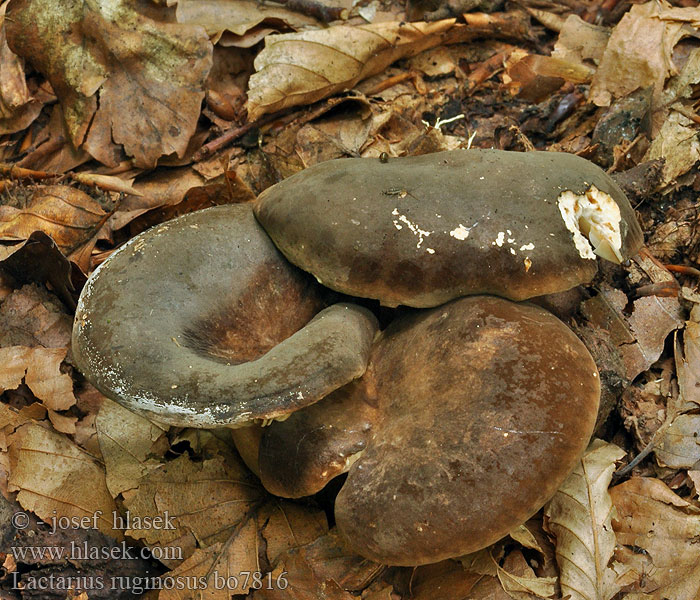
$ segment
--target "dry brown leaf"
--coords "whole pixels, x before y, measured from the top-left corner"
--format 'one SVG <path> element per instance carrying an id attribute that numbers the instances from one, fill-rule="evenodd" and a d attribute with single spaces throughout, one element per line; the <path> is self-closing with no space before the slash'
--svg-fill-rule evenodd
<path id="1" fill-rule="evenodd" d="M 276 578 L 271 578 L 270 574 L 261 575 L 260 555 L 265 548 L 267 561 L 272 563 L 272 554 L 277 555 L 310 542 L 327 531 L 325 517 L 318 511 L 271 497 L 264 505 L 254 505 L 239 523 L 228 524 L 230 533 L 226 540 L 195 550 L 191 557 L 168 573 L 167 577 L 200 577 L 204 583 L 202 597 L 212 600 L 228 600 L 234 594 L 240 594 L 266 586 L 274 585 Z M 175 600 L 186 599 L 184 592 L 173 591 L 164 598 Z M 261 529 L 265 540 L 277 542 L 273 548 L 260 545 L 259 533 Z"/>
<path id="2" fill-rule="evenodd" d="M 356 596 L 342 590 L 336 582 L 319 577 L 303 552 L 303 548 L 295 548 L 282 555 L 279 562 L 271 573 L 265 576 L 266 585 L 252 594 L 251 600 L 356 600 Z"/>
<path id="3" fill-rule="evenodd" d="M 350 549 L 343 537 L 336 529 L 324 534 L 327 529 L 325 518 L 321 514 L 314 525 L 316 531 L 306 528 L 308 534 L 305 541 L 300 544 L 303 538 L 295 537 L 299 540 L 285 539 L 286 547 L 276 546 L 283 551 L 278 553 L 274 559 L 268 547 L 267 557 L 273 565 L 276 561 L 285 552 L 294 547 L 304 546 L 299 551 L 313 570 L 317 578 L 323 581 L 331 580 L 344 590 L 351 592 L 359 592 L 363 590 L 384 571 L 385 567 L 358 555 Z M 285 513 L 289 513 L 289 507 L 291 503 L 286 503 Z M 263 530 L 263 537 L 268 538 L 268 534 Z"/>
<path id="4" fill-rule="evenodd" d="M 512 93 L 529 102 L 538 103 L 545 99 L 558 89 L 567 81 L 582 83 L 589 81 L 592 74 L 592 69 L 584 64 L 555 57 L 531 54 L 527 54 L 507 67 L 507 77 L 506 81 Z"/>
<path id="5" fill-rule="evenodd" d="M 307 124 L 298 131 L 296 138 L 296 150 L 306 168 L 323 161 L 350 156 L 358 156 L 368 139 L 371 126 L 371 118 L 372 112 L 368 102 L 362 98 L 358 98 L 353 107 L 345 103 L 346 110 Z"/>
<path id="6" fill-rule="evenodd" d="M 618 350 L 624 362 L 625 370 L 624 376 L 631 381 L 651 366 L 661 356 L 667 336 L 672 331 L 683 325 L 682 310 L 676 297 L 644 296 L 634 301 L 632 313 L 628 315 L 624 310 L 628 303 L 628 298 L 622 291 L 603 285 L 598 295 L 582 304 L 582 312 L 590 322 L 603 330 Z"/>
<path id="7" fill-rule="evenodd" d="M 178 22 L 203 26 L 214 43 L 220 43 L 226 46 L 251 47 L 272 31 L 287 30 L 320 25 L 318 21 L 299 12 L 290 11 L 281 6 L 270 5 L 261 10 L 261 5 L 253 0 L 240 0 L 233 2 L 226 0 L 179 0 L 177 4 L 176 17 Z"/>
<path id="8" fill-rule="evenodd" d="M 609 490 L 617 512 L 613 524 L 619 544 L 642 549 L 651 558 L 652 566 L 644 571 L 644 591 L 652 592 L 647 596 L 639 595 L 654 600 L 686 600 L 697 597 L 700 592 L 700 555 L 697 549 L 697 540 L 700 535 L 700 509 L 679 497 L 658 479 L 636 477 Z"/>
<path id="9" fill-rule="evenodd" d="M 320 511 L 312 510 L 307 507 L 283 500 L 271 498 L 269 502 L 262 506 L 258 512 L 258 521 L 262 526 L 260 532 L 266 543 L 266 553 L 269 563 L 274 564 L 282 553 L 292 548 L 308 544 L 323 535 L 329 530 L 325 515 Z"/>
<path id="10" fill-rule="evenodd" d="M 104 470 L 93 458 L 67 439 L 65 435 L 53 432 L 37 424 L 30 423 L 20 426 L 11 438 L 9 448 L 11 469 L 10 482 L 13 491 L 19 491 L 17 499 L 24 508 L 33 512 L 46 522 L 55 516 L 81 519 L 86 518 L 90 525 L 94 522 L 100 531 L 117 539 L 123 539 L 122 531 L 113 529 L 113 513 L 116 507 L 106 487 Z"/>
<path id="11" fill-rule="evenodd" d="M 566 18 L 551 56 L 572 62 L 583 63 L 591 60 L 596 66 L 601 60 L 610 35 L 609 29 L 586 22 L 574 13 Z"/>
<path id="12" fill-rule="evenodd" d="M 163 454 L 155 449 L 158 442 L 165 442 L 164 437 L 167 430 L 130 411 L 113 401 L 105 398 L 102 403 L 96 421 L 96 427 L 101 453 L 105 463 L 107 488 L 115 499 L 119 494 L 136 487 L 141 479 L 161 464 L 152 456 Z"/>
<path id="13" fill-rule="evenodd" d="M 670 113 L 661 126 L 660 130 L 652 142 L 643 160 L 664 159 L 662 185 L 667 186 L 676 182 L 677 178 L 689 171 L 700 158 L 700 142 L 697 137 L 698 131 L 697 121 L 681 112 L 682 105 L 674 105 Z"/>
<path id="14" fill-rule="evenodd" d="M 609 566 L 616 542 L 611 523 L 613 508 L 608 489 L 616 462 L 625 456 L 625 452 L 614 445 L 595 438 L 591 443 L 577 466 L 545 508 L 547 529 L 556 536 L 556 555 L 560 570 L 560 583 L 563 596 L 570 595 L 571 600 L 609 600 L 621 587 L 616 581 L 618 574 Z"/>
<path id="15" fill-rule="evenodd" d="M 602 61 L 593 79 L 590 92 L 590 100 L 599 106 L 609 106 L 613 98 L 622 97 L 638 89 L 651 86 L 654 90 L 654 98 L 658 102 L 667 77 L 679 73 L 672 59 L 673 49 L 680 39 L 688 35 L 696 35 L 695 30 L 700 24 L 700 11 L 697 7 L 687 8 L 672 7 L 666 0 L 655 0 L 641 5 L 633 5 L 613 30 L 604 53 Z"/>
<path id="16" fill-rule="evenodd" d="M 87 242 L 109 217 L 109 213 L 103 210 L 99 203 L 84 192 L 76 188 L 60 185 L 20 187 L 10 191 L 9 202 L 6 200 L 0 208 L 0 240 L 5 241 L 26 240 L 34 231 L 41 231 L 50 236 L 64 254 L 68 254 Z"/>
<path id="17" fill-rule="evenodd" d="M 496 579 L 507 596 L 515 600 L 530 600 L 552 598 L 557 592 L 557 577 L 537 577 L 519 550 L 511 551 L 503 561 L 500 555 L 502 552 L 501 543 L 493 546 L 463 557 L 459 559 L 465 568 L 470 572 Z M 481 598 L 480 592 L 474 594 L 474 598 Z M 485 589 L 491 589 L 490 585 Z"/>
<path id="18" fill-rule="evenodd" d="M 254 59 L 256 72 L 249 80 L 248 105 L 249 119 L 254 120 L 267 113 L 302 104 L 309 104 L 338 92 L 349 89 L 363 79 L 380 72 L 393 62 L 401 58 L 413 56 L 426 49 L 449 42 L 465 41 L 475 36 L 465 25 L 455 25 L 455 18 L 431 23 L 388 22 L 358 26 L 339 25 L 328 28 L 266 37 L 264 50 Z"/>
<path id="19" fill-rule="evenodd" d="M 242 521 L 253 509 L 264 501 L 266 496 L 259 483 L 240 462 L 219 457 L 194 463 L 188 456 L 182 456 L 177 459 L 167 463 L 152 471 L 142 480 L 138 488 L 125 501 L 125 505 L 132 515 L 142 517 L 161 517 L 167 512 L 175 527 L 171 529 L 150 529 L 129 531 L 128 534 L 150 545 L 172 545 L 177 541 L 178 546 L 194 548 L 195 541 L 201 546 L 208 546 L 229 539 L 231 529 Z"/>
<path id="20" fill-rule="evenodd" d="M 73 180 L 88 186 L 92 186 L 107 191 L 111 191 L 138 196 L 141 195 L 128 181 L 115 176 L 104 175 L 92 173 L 75 173 L 71 176 Z"/>
<path id="21" fill-rule="evenodd" d="M 136 166 L 153 167 L 160 156 L 176 153 L 182 156 L 195 129 L 204 95 L 203 86 L 211 64 L 212 45 L 202 27 L 155 21 L 137 12 L 133 3 L 123 0 L 108 4 L 76 3 L 67 5 L 60 0 L 12 0 L 9 6 L 7 24 L 8 44 L 14 52 L 30 61 L 36 69 L 47 77 L 64 107 L 65 119 L 71 139 L 76 147 L 85 146 L 92 156 L 114 167 L 118 160 L 114 143 L 123 145 L 126 155 L 133 156 Z"/>
<path id="22" fill-rule="evenodd" d="M 66 410 L 75 404 L 76 400 L 73 394 L 73 382 L 70 376 L 60 371 L 60 366 L 67 353 L 67 348 L 53 348 L 12 346 L 0 349 L 0 392 L 9 389 L 16 389 L 21 383 L 23 378 L 32 391 L 43 403 L 46 407 L 52 410 Z"/>
<path id="23" fill-rule="evenodd" d="M 677 416 L 666 430 L 660 444 L 653 450 L 660 465 L 676 469 L 685 468 L 690 468 L 700 460 L 700 414 L 684 415 Z"/>
<path id="24" fill-rule="evenodd" d="M 38 115 L 43 105 L 41 101 L 34 101 L 27 86 L 25 74 L 21 59 L 10 50 L 7 44 L 6 38 L 4 16 L 6 5 L 4 2 L 0 7 L 0 135 L 20 131 L 29 125 Z"/>
<path id="25" fill-rule="evenodd" d="M 77 417 L 63 415 L 52 410 L 48 410 L 47 412 L 49 420 L 56 431 L 67 434 L 72 435 L 76 433 L 76 423 L 78 419 Z"/>
<path id="26" fill-rule="evenodd" d="M 188 190 L 194 187 L 204 185 L 205 179 L 190 167 L 158 170 L 140 177 L 134 185 L 138 195 L 124 198 L 118 209 L 109 219 L 109 227 L 114 231 L 121 229 L 134 219 L 150 210 L 164 206 L 176 204 L 182 201 Z"/>
<path id="27" fill-rule="evenodd" d="M 192 590 L 198 590 L 197 598 L 204 600 L 229 600 L 234 594 L 244 594 L 264 580 L 259 577 L 261 570 L 258 560 L 257 524 L 251 513 L 239 524 L 226 542 L 219 542 L 203 549 L 199 548 L 186 560 L 164 577 L 198 582 L 194 585 L 190 585 L 181 590 L 175 589 L 166 590 L 159 595 L 159 600 L 189 600 L 192 596 Z"/>
<path id="28" fill-rule="evenodd" d="M 700 407 L 700 305 L 696 304 L 692 309 L 683 333 L 683 349 L 677 341 L 675 347 L 675 363 L 678 380 L 681 403 L 680 410 L 689 410 Z"/>
<path id="29" fill-rule="evenodd" d="M 42 286 L 34 284 L 29 284 L 14 290 L 0 302 L 0 347 L 15 346 L 34 346 L 39 345 L 52 348 L 64 348 L 70 345 L 73 318 L 67 314 L 59 301 Z"/>

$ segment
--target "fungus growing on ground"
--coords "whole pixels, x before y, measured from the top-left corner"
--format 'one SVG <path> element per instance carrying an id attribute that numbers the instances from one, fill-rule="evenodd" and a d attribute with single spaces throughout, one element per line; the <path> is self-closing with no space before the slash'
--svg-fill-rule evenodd
<path id="1" fill-rule="evenodd" d="M 302 171 L 263 192 L 256 203 L 256 216 L 278 247 L 292 263 L 313 274 L 323 285 L 350 295 L 378 299 L 384 306 L 434 307 L 458 296 L 483 293 L 519 300 L 562 291 L 590 281 L 597 271 L 596 255 L 619 263 L 636 253 L 643 240 L 632 209 L 622 191 L 604 171 L 585 159 L 566 153 L 538 152 L 521 153 L 490 150 L 461 150 L 390 160 L 386 164 L 376 159 L 343 159 L 324 162 Z"/>
<path id="2" fill-rule="evenodd" d="M 147 231 L 113 254 L 91 277 L 81 296 L 74 326 L 73 351 L 77 365 L 103 393 L 157 421 L 186 426 L 238 426 L 285 417 L 264 429 L 241 429 L 234 435 L 242 455 L 270 491 L 289 498 L 313 494 L 341 472 L 349 473 L 334 505 L 338 527 L 358 553 L 381 563 L 414 566 L 464 554 L 492 544 L 534 514 L 554 493 L 585 450 L 596 420 L 600 391 L 597 369 L 585 346 L 562 322 L 541 307 L 511 302 L 566 290 L 591 280 L 597 270 L 597 256 L 619 263 L 635 253 L 643 241 L 633 210 L 616 184 L 596 166 L 572 155 L 468 150 L 391 160 L 352 159 L 323 162 L 263 192 L 254 209 L 273 241 L 256 222 L 250 205 L 225 206 L 193 213 Z M 271 241 L 292 261 L 333 289 L 393 306 L 436 307 L 399 316 L 372 343 L 379 325 L 370 311 L 349 303 L 324 307 L 324 292 L 311 277 L 287 263 Z"/>
<path id="3" fill-rule="evenodd" d="M 258 474 L 265 488 L 272 493 L 280 496 L 293 498 L 311 495 L 319 491 L 333 478 L 347 471 L 364 450 L 379 416 L 374 395 L 370 392 L 372 377 L 364 377 L 337 390 L 315 405 L 296 412 L 283 422 L 277 422 L 261 430 L 257 459 Z"/>
<path id="4" fill-rule="evenodd" d="M 278 418 L 316 401 L 363 373 L 378 323 L 369 310 L 345 302 L 324 308 L 323 291 L 311 278 L 285 261 L 255 220 L 250 205 L 228 205 L 192 213 L 146 231 L 115 252 L 90 278 L 80 297 L 73 332 L 73 356 L 78 367 L 100 391 L 129 408 L 163 423 L 200 427 L 244 424 L 250 421 Z"/>
<path id="5" fill-rule="evenodd" d="M 596 365 L 582 342 L 561 321 L 543 309 L 489 296 L 472 296 L 395 320 L 382 334 L 374 346 L 366 374 L 360 381 L 345 387 L 354 391 L 344 397 L 344 413 L 332 406 L 323 418 L 325 400 L 290 417 L 293 422 L 274 423 L 263 435 L 260 452 L 262 480 L 278 494 L 290 496 L 317 491 L 324 483 L 316 476 L 317 489 L 308 486 L 307 468 L 314 474 L 325 471 L 319 460 L 337 455 L 337 448 L 354 448 L 348 476 L 336 500 L 335 511 L 338 527 L 359 554 L 384 564 L 418 565 L 462 555 L 492 544 L 533 515 L 550 498 L 575 465 L 587 445 L 596 420 L 600 389 Z M 265 459 L 265 437 L 286 444 L 287 459 L 280 465 Z M 378 409 L 368 426 L 367 411 L 356 413 L 353 406 L 374 406 Z M 286 451 L 269 445 L 278 459 Z M 297 436 L 292 444 L 286 436 L 292 431 Z M 331 460 L 327 468 L 334 469 L 339 462 Z"/>

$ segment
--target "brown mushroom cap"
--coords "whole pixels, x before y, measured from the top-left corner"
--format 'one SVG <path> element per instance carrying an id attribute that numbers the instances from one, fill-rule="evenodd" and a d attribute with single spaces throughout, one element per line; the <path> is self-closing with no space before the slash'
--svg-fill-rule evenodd
<path id="1" fill-rule="evenodd" d="M 307 275 L 286 262 L 254 218 L 250 205 L 227 205 L 192 213 L 146 231 L 118 250 L 92 274 L 80 297 L 73 333 L 73 353 L 77 366 L 100 391 L 135 411 L 161 422 L 189 426 L 241 425 L 252 420 L 279 417 L 314 402 L 363 373 L 377 326 L 375 317 L 366 309 L 350 304 L 337 304 L 322 310 L 322 290 Z"/>
<path id="2" fill-rule="evenodd" d="M 486 293 L 517 300 L 562 291 L 591 280 L 597 271 L 596 252 L 618 263 L 636 253 L 643 240 L 634 212 L 622 191 L 604 171 L 582 158 L 567 153 L 539 152 L 520 153 L 490 150 L 461 150 L 390 160 L 386 164 L 377 159 L 343 159 L 324 162 L 298 173 L 263 192 L 256 203 L 256 216 L 276 244 L 290 261 L 313 274 L 323 285 L 351 295 L 378 299 L 382 304 L 432 307 L 463 295 Z"/>
<path id="3" fill-rule="evenodd" d="M 560 321 L 540 307 L 519 304 L 493 297 L 478 296 L 460 299 L 429 311 L 422 311 L 396 321 L 385 330 L 373 350 L 368 371 L 374 378 L 381 417 L 363 454 L 350 468 L 347 479 L 336 500 L 335 513 L 338 526 L 356 552 L 372 560 L 391 565 L 419 565 L 469 553 L 493 543 L 533 515 L 551 497 L 575 465 L 587 445 L 596 419 L 600 390 L 597 368 L 583 343 Z"/>
<path id="4" fill-rule="evenodd" d="M 295 498 L 311 495 L 319 491 L 333 478 L 347 471 L 364 449 L 373 432 L 373 426 L 379 416 L 374 398 L 367 386 L 371 379 L 363 377 L 335 391 L 318 403 L 296 412 L 283 421 L 274 422 L 263 429 L 258 449 L 258 474 L 264 486 L 269 492 L 282 497 Z"/>

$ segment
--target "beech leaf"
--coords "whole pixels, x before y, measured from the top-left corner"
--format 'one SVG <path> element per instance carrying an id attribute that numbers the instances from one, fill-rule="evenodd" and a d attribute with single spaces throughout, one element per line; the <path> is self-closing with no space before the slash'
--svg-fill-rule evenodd
<path id="1" fill-rule="evenodd" d="M 270 35 L 265 38 L 265 47 L 256 58 L 254 65 L 257 72 L 251 76 L 249 83 L 248 102 L 249 119 L 254 120 L 264 114 L 292 106 L 311 103 L 341 91 L 352 88 L 357 82 L 382 71 L 389 65 L 400 58 L 413 56 L 426 49 L 446 43 L 470 39 L 476 35 L 463 25 L 455 25 L 455 18 L 429 23 L 386 22 L 359 26 L 339 25 L 323 29 L 278 35 Z"/>
<path id="2" fill-rule="evenodd" d="M 611 523 L 613 508 L 608 489 L 615 466 L 615 462 L 625 456 L 625 452 L 615 445 L 596 439 L 591 443 L 571 475 L 566 479 L 545 509 L 549 531 L 556 536 L 556 557 L 560 570 L 560 581 L 563 597 L 569 595 L 571 600 L 608 600 L 621 588 L 616 583 L 617 574 L 609 565 L 615 548 L 616 540 Z"/>
<path id="3" fill-rule="evenodd" d="M 99 530 L 118 539 L 123 539 L 121 531 L 113 529 L 113 512 L 117 508 L 106 487 L 104 471 L 94 458 L 73 443 L 64 435 L 53 432 L 37 424 L 29 423 L 20 427 L 11 438 L 9 451 L 11 468 L 10 485 L 19 492 L 17 499 L 24 508 L 33 512 L 46 521 L 55 516 L 80 519 L 87 517 L 90 521 L 96 516 L 95 523 Z"/>
<path id="4" fill-rule="evenodd" d="M 32 63 L 35 68 L 48 78 L 63 107 L 67 127 L 74 145 L 79 148 L 83 143 L 92 156 L 112 166 L 116 166 L 113 142 L 120 144 L 138 167 L 153 167 L 160 156 L 175 153 L 182 158 L 197 124 L 204 95 L 203 86 L 212 64 L 212 46 L 203 28 L 198 26 L 154 21 L 136 11 L 134 3 L 123 0 L 108 3 L 83 1 L 66 3 L 60 0 L 12 0 L 7 11 L 7 41 L 12 50 Z"/>
<path id="5" fill-rule="evenodd" d="M 648 598 L 652 600 L 685 600 L 698 597 L 700 593 L 700 555 L 697 549 L 697 541 L 700 534 L 700 509 L 678 496 L 663 482 L 654 478 L 635 477 L 611 489 L 610 493 L 618 514 L 612 522 L 619 543 L 634 548 L 638 557 L 642 549 L 646 558 L 653 563 L 645 571 L 646 584 L 642 587 L 653 592 L 647 595 L 633 595 L 626 598 Z"/>

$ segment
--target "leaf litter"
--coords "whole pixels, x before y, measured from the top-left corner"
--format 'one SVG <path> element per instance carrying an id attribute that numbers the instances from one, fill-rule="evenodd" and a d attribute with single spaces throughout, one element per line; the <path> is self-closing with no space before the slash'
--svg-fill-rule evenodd
<path id="1" fill-rule="evenodd" d="M 16 506 L 35 516 L 29 531 L 42 536 L 38 519 L 109 516 L 98 521 L 99 545 L 89 528 L 73 531 L 64 541 L 114 547 L 123 538 L 151 553 L 134 561 L 116 561 L 113 570 L 166 582 L 177 577 L 202 578 L 201 598 L 229 598 L 232 593 L 258 598 L 501 598 L 690 599 L 700 592 L 700 565 L 695 547 L 700 501 L 698 305 L 698 187 L 697 96 L 700 83 L 699 8 L 658 1 L 612 8 L 525 2 L 526 11 L 458 14 L 439 22 L 407 22 L 401 5 L 357 3 L 348 20 L 321 26 L 315 17 L 281 6 L 216 1 L 104 6 L 78 2 L 69 9 L 50 0 L 13 0 L 0 5 L 8 14 L 0 24 L 0 161 L 33 170 L 27 177 L 0 170 L 0 186 L 8 196 L 0 202 L 0 489 Z M 70 326 L 75 299 L 85 278 L 113 249 L 144 228 L 180 214 L 222 202 L 248 201 L 271 184 L 319 161 L 344 156 L 410 155 L 468 146 L 573 151 L 610 169 L 637 203 L 650 254 L 621 271 L 605 271 L 568 316 L 597 359 L 608 405 L 594 441 L 578 467 L 545 509 L 505 540 L 475 555 L 414 569 L 389 568 L 366 561 L 348 549 L 327 518 L 333 491 L 297 503 L 271 497 L 240 461 L 227 433 L 169 429 L 128 412 L 86 384 L 70 364 Z M 72 574 L 67 562 L 4 559 L 7 570 L 34 576 L 53 570 Z M 287 585 L 261 589 L 252 575 L 217 591 L 216 577 L 243 571 Z M 168 513 L 173 529 L 139 529 L 134 521 Z M 148 591 L 148 598 L 190 599 L 192 590 Z M 11 598 L 43 598 L 40 591 L 4 585 Z M 104 562 L 81 561 L 84 572 L 106 574 Z M 111 515 L 132 519 L 131 528 L 115 529 Z M 113 598 L 115 594 L 92 590 L 74 597 Z M 79 189 L 59 178 L 66 172 L 85 185 Z M 432 12 L 416 5 L 409 8 L 418 16 Z"/>

